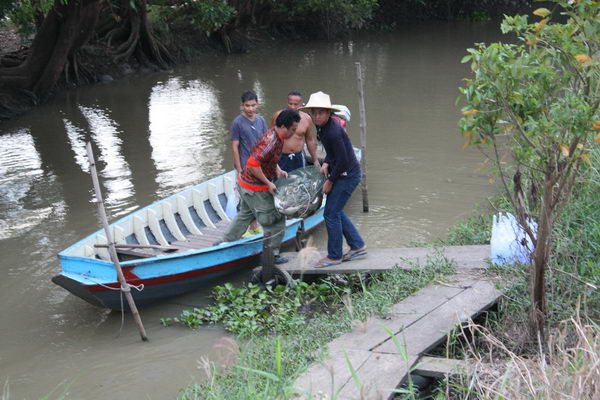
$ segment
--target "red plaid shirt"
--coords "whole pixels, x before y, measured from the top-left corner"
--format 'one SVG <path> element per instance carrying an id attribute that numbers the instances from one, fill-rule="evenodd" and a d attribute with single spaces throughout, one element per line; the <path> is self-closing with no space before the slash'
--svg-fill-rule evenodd
<path id="1" fill-rule="evenodd" d="M 262 171 L 267 179 L 274 182 L 276 175 L 277 165 L 281 155 L 283 147 L 283 138 L 279 136 L 275 130 L 271 129 L 266 132 L 255 142 L 250 155 L 238 179 L 241 186 L 252 191 L 263 191 L 268 190 L 268 186 L 263 183 L 250 172 L 248 167 L 261 167 Z"/>

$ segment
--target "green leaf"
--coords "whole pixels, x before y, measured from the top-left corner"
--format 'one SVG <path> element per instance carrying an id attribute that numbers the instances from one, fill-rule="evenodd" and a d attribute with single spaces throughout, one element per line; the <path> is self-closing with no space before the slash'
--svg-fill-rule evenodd
<path id="1" fill-rule="evenodd" d="M 344 356 L 348 366 L 351 372 L 353 380 L 357 389 L 361 389 L 363 385 L 355 369 L 352 364 L 346 351 L 344 349 Z"/>
<path id="2" fill-rule="evenodd" d="M 241 366 L 236 366 L 236 368 L 254 373 L 258 375 L 260 375 L 269 379 L 275 382 L 279 382 L 281 380 L 276 375 L 268 372 L 262 371 Z"/>
<path id="3" fill-rule="evenodd" d="M 545 8 L 538 8 L 532 13 L 537 16 L 544 17 L 545 17 L 552 13 L 547 9 Z"/>

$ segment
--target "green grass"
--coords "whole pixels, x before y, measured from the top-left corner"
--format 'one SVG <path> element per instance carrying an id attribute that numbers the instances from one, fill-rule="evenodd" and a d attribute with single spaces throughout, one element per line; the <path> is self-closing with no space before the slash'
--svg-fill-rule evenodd
<path id="1" fill-rule="evenodd" d="M 549 263 L 550 268 L 546 273 L 548 312 L 548 327 L 555 326 L 563 320 L 573 315 L 578 299 L 582 299 L 583 312 L 596 320 L 600 319 L 600 292 L 592 287 L 600 287 L 600 195 L 600 172 L 597 167 L 600 163 L 600 148 L 590 153 L 591 166 L 584 166 L 585 170 L 574 190 L 572 197 L 554 226 L 554 244 Z M 507 298 L 501 305 L 502 314 L 518 319 L 523 323 L 527 322 L 530 303 L 530 294 L 528 282 L 529 266 L 492 267 L 489 272 L 503 277 L 503 288 Z M 473 216 L 449 230 L 448 239 L 442 242 L 447 245 L 461 245 L 489 243 L 492 221 L 492 215 L 480 214 Z M 511 211 L 509 201 L 500 195 L 494 202 L 494 207 L 503 211 Z"/>
<path id="2" fill-rule="evenodd" d="M 600 172 L 596 166 L 600 165 L 600 149 L 591 153 L 591 166 L 586 167 L 586 171 L 574 189 L 572 197 L 554 226 L 554 244 L 546 277 L 547 295 L 548 325 L 551 328 L 573 315 L 580 298 L 583 313 L 596 320 L 600 319 L 600 291 L 592 287 L 600 287 L 600 195 Z M 519 315 L 525 321 L 530 304 L 527 280 L 530 268 L 522 266 L 497 268 L 493 271 L 507 278 L 508 283 L 505 288 L 509 300 L 505 306 L 506 313 L 513 316 Z"/>
<path id="3" fill-rule="evenodd" d="M 446 259 L 438 257 L 427 260 L 426 264 L 409 271 L 394 269 L 375 276 L 368 285 L 360 277 L 357 291 L 343 296 L 343 306 L 315 313 L 306 317 L 303 324 L 287 326 L 271 331 L 269 335 L 257 335 L 240 345 L 229 346 L 230 348 L 241 347 L 241 351 L 233 350 L 237 358 L 233 364 L 226 367 L 219 367 L 219 359 L 214 362 L 204 361 L 204 366 L 208 376 L 206 383 L 198 385 L 191 385 L 181 391 L 178 399 L 248 399 L 289 398 L 295 390 L 292 386 L 296 378 L 307 368 L 309 364 L 323 356 L 322 351 L 323 346 L 334 338 L 350 330 L 359 321 L 365 321 L 370 315 L 383 314 L 393 305 L 422 288 L 454 272 L 454 266 Z"/>
<path id="4" fill-rule="evenodd" d="M 501 287 L 505 295 L 499 306 L 498 312 L 490 314 L 481 327 L 477 327 L 467 335 L 460 329 L 455 330 L 449 337 L 443 349 L 438 349 L 438 355 L 453 358 L 481 359 L 486 363 L 499 365 L 495 373 L 507 382 L 501 382 L 481 371 L 467 381 L 462 378 L 439 382 L 438 398 L 464 399 L 487 398 L 547 398 L 549 392 L 557 393 L 566 388 L 576 388 L 581 394 L 589 390 L 590 375 L 598 375 L 597 354 L 600 329 L 597 323 L 600 318 L 600 246 L 600 173 L 600 148 L 591 153 L 591 162 L 578 183 L 568 204 L 555 224 L 553 247 L 546 276 L 548 352 L 540 356 L 539 347 L 527 334 L 530 308 L 529 265 L 493 266 L 487 272 L 501 277 Z M 491 227 L 491 218 L 487 216 L 475 216 L 465 223 L 457 226 L 449 237 L 450 244 L 476 244 Z M 535 382 L 537 390 L 527 391 L 529 381 Z M 578 337 L 581 343 L 575 343 Z"/>
<path id="5" fill-rule="evenodd" d="M 453 269 L 448 260 L 436 259 L 413 271 L 391 270 L 375 277 L 368 285 L 358 276 L 342 283 L 323 281 L 317 283 L 320 287 L 306 285 L 298 292 L 280 292 L 280 299 L 270 300 L 269 307 L 275 307 L 283 301 L 291 301 L 281 309 L 290 312 L 305 301 L 323 305 L 321 311 L 302 315 L 301 322 L 268 324 L 253 333 L 237 331 L 251 338 L 243 343 L 228 346 L 236 361 L 229 360 L 226 367 L 219 366 L 219 360 L 202 362 L 209 378 L 202 384 L 189 386 L 181 391 L 178 399 L 241 399 L 290 398 L 294 392 L 293 383 L 309 364 L 323 356 L 322 349 L 330 340 L 350 330 L 357 321 L 364 321 L 371 315 L 384 313 L 390 306 L 447 274 L 452 273 Z M 600 318 L 600 293 L 592 285 L 600 287 L 600 195 L 600 174 L 597 168 L 589 167 L 574 191 L 573 196 L 555 226 L 555 245 L 547 274 L 548 327 L 551 332 L 561 326 L 561 322 L 575 315 L 579 303 L 582 313 L 596 320 Z M 529 267 L 521 265 L 491 267 L 489 273 L 499 276 L 505 296 L 499 307 L 499 312 L 486 319 L 484 328 L 503 341 L 503 348 L 516 354 L 528 354 L 534 356 L 537 349 L 532 343 L 525 343 L 519 333 L 525 331 L 530 307 Z M 443 245 L 488 244 L 492 223 L 491 214 L 474 215 L 450 230 Z M 468 352 L 462 330 L 458 329 L 448 339 L 446 348 L 441 351 L 448 357 L 466 357 Z M 436 398 L 467 398 L 477 398 L 477 392 L 464 397 L 466 388 L 442 383 Z M 506 198 L 499 197 L 493 204 L 498 210 L 511 211 Z M 600 165 L 600 150 L 591 154 L 592 165 Z M 232 297 L 247 296 L 249 292 L 236 292 L 230 287 L 229 292 Z M 224 322 L 219 320 L 205 320 L 200 322 Z M 252 291 L 251 286 L 239 289 Z M 258 308 L 266 306 L 260 303 Z"/>

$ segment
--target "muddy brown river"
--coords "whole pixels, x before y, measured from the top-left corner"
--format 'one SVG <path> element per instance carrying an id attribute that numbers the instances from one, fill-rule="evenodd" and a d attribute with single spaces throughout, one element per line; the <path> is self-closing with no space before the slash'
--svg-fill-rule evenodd
<path id="1" fill-rule="evenodd" d="M 439 23 L 407 26 L 393 34 L 362 35 L 350 41 L 267 42 L 248 55 L 208 56 L 198 63 L 177 67 L 173 71 L 144 75 L 66 92 L 23 117 L 0 124 L 0 386 L 6 383 L 11 399 L 57 398 L 64 394 L 73 399 L 173 399 L 184 385 L 204 379 L 197 360 L 214 355 L 213 343 L 226 334 L 220 326 L 210 326 L 194 331 L 181 327 L 161 327 L 159 318 L 178 315 L 185 307 L 207 305 L 210 287 L 140 310 L 150 341 L 142 344 L 131 318 L 126 316 L 121 332 L 121 314 L 93 307 L 49 281 L 59 269 L 56 253 L 100 227 L 85 157 L 85 141 L 93 141 L 110 219 L 114 219 L 189 186 L 232 169 L 227 127 L 239 111 L 239 96 L 246 89 L 255 89 L 261 101 L 261 113 L 267 118 L 283 105 L 289 90 L 300 90 L 307 96 L 318 89 L 330 94 L 334 103 L 347 105 L 354 113 L 348 130 L 355 145 L 359 145 L 358 103 L 354 62 L 361 61 L 364 70 L 368 139 L 368 173 L 370 213 L 362 213 L 361 196 L 357 192 L 346 209 L 371 248 L 397 247 L 444 237 L 447 229 L 486 203 L 494 191 L 486 174 L 477 171 L 484 157 L 476 150 L 462 150 L 463 141 L 456 125 L 461 112 L 455 102 L 462 79 L 468 75 L 468 67 L 459 62 L 473 42 L 488 42 L 500 39 L 497 22 L 487 24 Z M 323 250 L 326 233 L 323 227 L 314 234 Z M 237 283 L 246 280 L 247 273 L 227 278 Z"/>

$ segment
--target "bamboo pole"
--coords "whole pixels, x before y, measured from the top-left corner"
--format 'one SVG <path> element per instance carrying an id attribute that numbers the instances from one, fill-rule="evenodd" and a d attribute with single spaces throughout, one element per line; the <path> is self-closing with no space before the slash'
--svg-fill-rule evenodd
<path id="1" fill-rule="evenodd" d="M 366 146 L 366 115 L 364 98 L 362 69 L 360 62 L 355 62 L 357 75 L 360 121 L 360 125 L 361 133 L 360 131 L 361 153 L 361 165 L 362 175 L 361 186 L 363 206 L 363 212 L 368 212 L 369 210 L 367 175 Z"/>
<path id="2" fill-rule="evenodd" d="M 175 251 L 179 248 L 171 246 L 153 245 L 130 244 L 114 244 L 115 248 L 120 248 L 125 249 L 129 248 L 138 249 L 155 249 L 167 251 Z M 95 244 L 94 247 L 99 248 L 109 248 L 109 244 Z"/>
<path id="3" fill-rule="evenodd" d="M 111 257 L 117 273 L 119 281 L 121 285 L 121 290 L 125 296 L 135 321 L 138 327 L 141 338 L 144 342 L 148 340 L 147 336 L 138 311 L 130 291 L 130 288 L 126 281 L 121 268 L 116 251 L 115 245 L 108 223 L 96 169 L 91 143 L 87 142 L 86 146 L 87 154 L 90 166 L 90 172 L 94 186 L 96 201 L 98 204 L 98 210 L 108 243 L 109 253 Z"/>
<path id="4" fill-rule="evenodd" d="M 274 259 L 274 255 L 272 247 L 271 238 L 271 231 L 265 231 L 264 236 L 262 258 L 262 283 L 266 285 L 273 279 Z"/>

